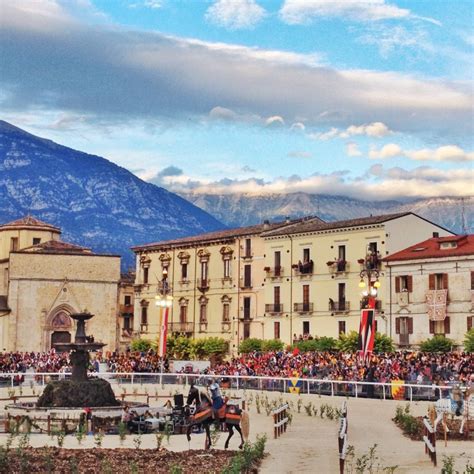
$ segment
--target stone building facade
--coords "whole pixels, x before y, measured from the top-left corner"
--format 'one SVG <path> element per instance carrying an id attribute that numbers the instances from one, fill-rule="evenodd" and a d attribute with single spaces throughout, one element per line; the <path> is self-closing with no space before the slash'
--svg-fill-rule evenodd
<path id="1" fill-rule="evenodd" d="M 399 347 L 415 346 L 436 334 L 443 335 L 453 340 L 456 345 L 462 345 L 466 331 L 473 327 L 474 311 L 474 235 L 459 235 L 461 236 L 430 238 L 391 255 L 385 259 L 391 289 L 388 302 L 388 312 L 392 325 L 393 338 Z"/>
<path id="2" fill-rule="evenodd" d="M 116 329 L 118 309 L 118 286 L 120 278 L 120 257 L 116 256 L 95 254 L 89 249 L 61 241 L 59 229 L 31 217 L 28 217 L 0 226 L 0 248 L 2 252 L 0 263 L 0 294 L 5 306 L 4 311 L 0 310 L 0 349 L 8 351 L 42 351 L 50 349 L 56 342 L 68 342 L 75 333 L 74 321 L 68 316 L 72 313 L 86 310 L 96 315 L 88 324 L 87 332 L 97 340 L 105 343 L 112 351 L 117 345 Z"/>
<path id="3" fill-rule="evenodd" d="M 360 273 L 368 264 L 367 255 L 372 252 L 377 258 L 377 268 L 381 285 L 377 305 L 378 331 L 390 334 L 391 326 L 386 314 L 387 306 L 388 282 L 382 258 L 434 234 L 449 236 L 453 233 L 412 213 L 403 213 L 327 223 L 318 218 L 307 218 L 273 224 L 264 224 L 141 246 L 132 248 L 137 256 L 136 271 L 134 329 L 139 336 L 153 339 L 157 338 L 160 320 L 160 310 L 154 304 L 155 296 L 162 291 L 164 270 L 166 277 L 166 289 L 173 296 L 168 332 L 195 337 L 222 336 L 229 340 L 233 350 L 237 350 L 240 341 L 248 337 L 269 339 L 278 338 L 288 344 L 299 334 L 337 337 L 339 333 L 358 329 L 361 304 Z"/>

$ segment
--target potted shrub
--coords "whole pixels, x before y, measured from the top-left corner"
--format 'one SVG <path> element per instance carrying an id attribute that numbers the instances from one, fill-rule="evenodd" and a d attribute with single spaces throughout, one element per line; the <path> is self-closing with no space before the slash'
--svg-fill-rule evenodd
<path id="1" fill-rule="evenodd" d="M 363 259 L 359 259 L 357 260 L 360 265 L 361 263 L 361 265 L 365 263 L 365 259 L 361 258 Z"/>
<path id="2" fill-rule="evenodd" d="M 334 261 L 327 261 L 326 263 L 328 267 L 330 267 L 336 262 Z"/>
<path id="3" fill-rule="evenodd" d="M 266 272 L 270 272 L 270 267 L 266 266 L 265 268 L 264 266 L 264 271 Z"/>

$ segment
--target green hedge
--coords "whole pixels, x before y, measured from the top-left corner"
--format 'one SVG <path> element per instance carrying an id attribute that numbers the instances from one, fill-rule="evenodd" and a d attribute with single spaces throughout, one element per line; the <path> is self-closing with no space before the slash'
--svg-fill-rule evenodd
<path id="1" fill-rule="evenodd" d="M 167 340 L 167 356 L 171 358 L 185 360 L 199 360 L 211 358 L 215 358 L 219 359 L 228 353 L 228 341 L 218 337 L 212 337 L 197 339 L 191 339 L 183 336 L 175 337 L 170 336 Z M 156 350 L 156 343 L 146 339 L 136 339 L 131 342 L 130 347 L 131 351 L 136 351 L 145 352 L 150 349 Z"/>

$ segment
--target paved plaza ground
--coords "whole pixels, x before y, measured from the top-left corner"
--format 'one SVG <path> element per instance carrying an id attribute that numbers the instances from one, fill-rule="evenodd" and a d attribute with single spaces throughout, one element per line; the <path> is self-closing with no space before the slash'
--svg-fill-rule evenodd
<path id="1" fill-rule="evenodd" d="M 266 434 L 268 438 L 266 450 L 268 454 L 261 467 L 261 473 L 339 473 L 339 466 L 337 441 L 338 421 L 307 415 L 304 406 L 310 402 L 318 408 L 324 403 L 339 408 L 345 398 L 310 395 L 300 395 L 248 391 L 244 394 L 235 392 L 227 394 L 244 396 L 251 399 L 250 414 L 251 421 L 250 440 L 255 441 L 257 434 Z M 474 465 L 474 442 L 448 441 L 447 448 L 440 439 L 437 444 L 438 460 L 438 468 L 434 468 L 424 452 L 423 443 L 407 439 L 391 420 L 395 413 L 396 406 L 406 402 L 358 399 L 347 399 L 348 415 L 348 441 L 355 449 L 355 458 L 365 455 L 371 446 L 377 443 L 375 464 L 381 467 L 398 466 L 397 473 L 432 473 L 441 471 L 443 455 L 455 456 L 457 469 L 462 471 L 468 460 Z M 273 439 L 272 419 L 267 415 L 264 407 L 257 413 L 255 400 L 257 393 L 261 400 L 266 397 L 270 400 L 282 398 L 287 401 L 291 401 L 293 406 L 293 419 L 288 431 L 278 439 Z M 189 445 L 184 435 L 171 435 L 169 444 L 164 440 L 164 447 L 169 450 L 180 451 L 190 449 L 202 449 L 204 445 L 204 434 L 194 434 Z M 88 436 L 79 447 L 77 439 L 72 434 L 65 438 L 64 448 L 91 448 L 95 446 L 93 436 Z M 56 440 L 44 434 L 31 434 L 30 443 L 33 447 L 57 446 Z M 141 386 L 139 392 L 147 391 L 168 396 L 176 391 L 176 387 Z M 413 402 L 410 409 L 414 415 L 426 415 L 429 402 Z M 103 448 L 114 448 L 122 446 L 117 435 L 107 435 L 103 441 Z M 142 435 L 141 449 L 155 448 L 156 444 L 155 434 Z M 215 448 L 223 449 L 227 433 L 221 433 Z M 134 449 L 134 435 L 129 435 L 122 445 Z M 237 449 L 239 442 L 236 434 L 230 444 L 230 449 Z M 297 413 L 297 403 L 300 396 L 302 401 L 301 412 Z M 5 444 L 7 434 L 0 434 L 0 443 Z M 4 398 L 7 394 L 7 389 L 0 389 L 0 395 Z M 163 405 L 165 398 L 150 404 Z M 24 393 L 29 393 L 31 389 L 24 389 Z"/>

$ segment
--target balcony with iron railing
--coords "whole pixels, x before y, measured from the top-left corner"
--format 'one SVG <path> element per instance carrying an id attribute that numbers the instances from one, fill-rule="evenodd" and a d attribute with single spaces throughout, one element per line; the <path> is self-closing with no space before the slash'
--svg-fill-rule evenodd
<path id="1" fill-rule="evenodd" d="M 313 311 L 313 303 L 305 302 L 301 303 L 294 303 L 294 311 L 301 314 L 304 313 L 312 313 Z"/>
<path id="2" fill-rule="evenodd" d="M 123 315 L 133 315 L 134 311 L 134 306 L 132 305 L 120 305 L 120 314 Z"/>
<path id="3" fill-rule="evenodd" d="M 193 333 L 193 323 L 191 322 L 169 322 L 168 325 L 169 331 L 175 333 Z"/>
<path id="4" fill-rule="evenodd" d="M 268 313 L 275 314 L 284 312 L 283 311 L 283 304 L 279 303 L 281 304 L 265 304 L 265 312 Z"/>
<path id="5" fill-rule="evenodd" d="M 159 293 L 170 293 L 172 290 L 172 286 L 167 280 L 163 280 L 163 281 L 158 282 L 157 287 Z"/>
<path id="6" fill-rule="evenodd" d="M 328 261 L 327 264 L 330 273 L 337 275 L 343 274 L 349 272 L 350 266 L 349 262 L 345 260 L 336 260 L 332 261 Z"/>
<path id="7" fill-rule="evenodd" d="M 251 289 L 252 289 L 252 280 L 247 278 L 240 278 L 240 287 L 242 290 Z"/>
<path id="8" fill-rule="evenodd" d="M 284 270 L 282 266 L 277 266 L 273 267 L 265 267 L 266 273 L 267 278 L 273 279 L 277 279 L 282 277 L 284 273 Z"/>
<path id="9" fill-rule="evenodd" d="M 295 276 L 302 277 L 310 277 L 313 275 L 314 269 L 314 263 L 311 259 L 309 262 L 301 263 L 303 262 L 298 262 L 298 264 L 293 264 L 292 267 L 295 273 Z"/>
<path id="10" fill-rule="evenodd" d="M 350 310 L 350 302 L 346 301 L 330 301 L 328 307 L 329 311 L 333 312 L 334 313 L 342 313 L 349 312 Z"/>
<path id="11" fill-rule="evenodd" d="M 209 284 L 209 279 L 205 278 L 207 279 L 198 278 L 200 279 L 197 279 L 197 286 L 198 290 L 203 292 L 208 290 L 210 285 Z"/>

